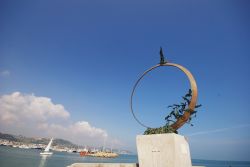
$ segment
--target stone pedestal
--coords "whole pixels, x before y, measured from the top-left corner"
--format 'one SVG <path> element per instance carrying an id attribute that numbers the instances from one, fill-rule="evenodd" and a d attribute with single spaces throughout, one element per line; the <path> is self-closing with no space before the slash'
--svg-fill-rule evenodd
<path id="1" fill-rule="evenodd" d="M 166 134 L 144 135 L 138 135 L 136 139 L 139 164 L 140 167 L 190 167 L 192 166 L 191 162 L 191 158 L 188 143 L 184 137 L 180 135 L 172 133 L 168 133 L 170 134 Z"/>

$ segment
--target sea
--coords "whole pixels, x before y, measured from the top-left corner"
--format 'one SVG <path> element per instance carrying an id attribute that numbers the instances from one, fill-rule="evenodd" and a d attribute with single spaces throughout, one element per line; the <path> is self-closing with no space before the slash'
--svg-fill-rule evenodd
<path id="1" fill-rule="evenodd" d="M 79 153 L 56 152 L 51 156 L 40 156 L 40 150 L 32 149 L 27 149 L 15 148 L 7 146 L 0 146 L 0 167 L 66 167 L 74 163 L 137 163 L 138 159 L 136 155 L 120 155 L 116 158 L 101 158 L 85 156 L 86 157 L 80 157 Z M 205 160 L 201 160 L 193 159 L 192 164 L 197 166 L 216 167 L 250 167 L 250 162 L 240 161 L 223 161 Z"/>

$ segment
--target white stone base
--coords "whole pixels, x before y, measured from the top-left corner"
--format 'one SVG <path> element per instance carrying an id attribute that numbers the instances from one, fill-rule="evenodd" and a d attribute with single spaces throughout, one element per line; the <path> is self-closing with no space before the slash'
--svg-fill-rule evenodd
<path id="1" fill-rule="evenodd" d="M 147 135 L 138 135 L 136 139 L 139 164 L 140 167 L 190 167 L 192 166 L 188 142 L 186 140 L 183 136 L 177 134 L 171 133 L 167 134 L 163 134 Z"/>

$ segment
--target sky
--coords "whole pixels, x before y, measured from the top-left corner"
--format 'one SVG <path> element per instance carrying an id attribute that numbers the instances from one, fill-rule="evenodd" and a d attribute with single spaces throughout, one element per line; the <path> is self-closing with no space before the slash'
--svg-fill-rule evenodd
<path id="1" fill-rule="evenodd" d="M 192 158 L 197 159 L 230 160 L 243 160 L 250 161 L 250 116 L 249 112 L 250 86 L 250 28 L 249 13 L 250 2 L 242 0 L 153 0 L 122 1 L 112 0 L 101 1 L 93 0 L 76 0 L 72 1 L 64 0 L 35 0 L 13 1 L 1 0 L 0 6 L 0 132 L 37 137 L 55 137 L 67 139 L 78 144 L 85 144 L 91 146 L 104 146 L 122 149 L 126 149 L 136 152 L 136 135 L 143 134 L 145 128 L 140 126 L 134 119 L 130 111 L 129 101 L 133 85 L 140 75 L 147 69 L 159 63 L 159 50 L 161 46 L 168 61 L 182 65 L 191 71 L 195 78 L 198 86 L 198 103 L 203 105 L 199 110 L 196 117 L 193 121 L 194 126 L 185 125 L 179 130 L 180 134 L 188 137 Z M 168 105 L 180 102 L 182 97 L 190 87 L 186 76 L 178 70 L 172 67 L 161 67 L 148 74 L 140 84 L 136 91 L 134 102 L 135 113 L 142 122 L 151 127 L 158 127 L 165 124 L 164 118 L 169 112 Z"/>

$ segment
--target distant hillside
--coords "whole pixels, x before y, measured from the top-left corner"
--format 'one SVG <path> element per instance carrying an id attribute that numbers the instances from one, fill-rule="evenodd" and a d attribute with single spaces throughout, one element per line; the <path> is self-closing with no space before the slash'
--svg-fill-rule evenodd
<path id="1" fill-rule="evenodd" d="M 29 144 L 42 144 L 47 145 L 49 143 L 50 139 L 48 138 L 41 138 L 27 137 L 20 135 L 5 134 L 0 132 L 0 139 L 4 139 L 9 141 L 18 142 Z M 61 139 L 54 139 L 53 142 L 52 146 L 59 146 L 71 148 L 76 148 L 74 149 L 81 148 L 85 148 L 82 146 L 80 146 L 73 143 L 67 140 Z M 127 150 L 121 150 L 113 149 L 113 151 L 118 152 L 122 154 L 131 154 L 133 153 Z M 95 149 L 101 150 L 104 148 L 100 147 L 98 148 Z M 107 149 L 111 150 L 108 148 L 107 148 Z"/>
<path id="2" fill-rule="evenodd" d="M 17 142 L 19 140 L 13 136 L 14 135 L 0 133 L 0 139 L 5 139 L 6 140 L 13 141 Z"/>
<path id="3" fill-rule="evenodd" d="M 37 138 L 27 137 L 20 135 L 5 134 L 0 132 L 0 139 L 3 139 L 16 142 L 28 143 L 39 144 L 43 144 L 47 145 L 49 143 L 50 139 L 46 138 Z M 52 146 L 53 145 L 63 146 L 72 147 L 77 147 L 77 145 L 72 143 L 72 142 L 62 139 L 54 139 Z"/>

